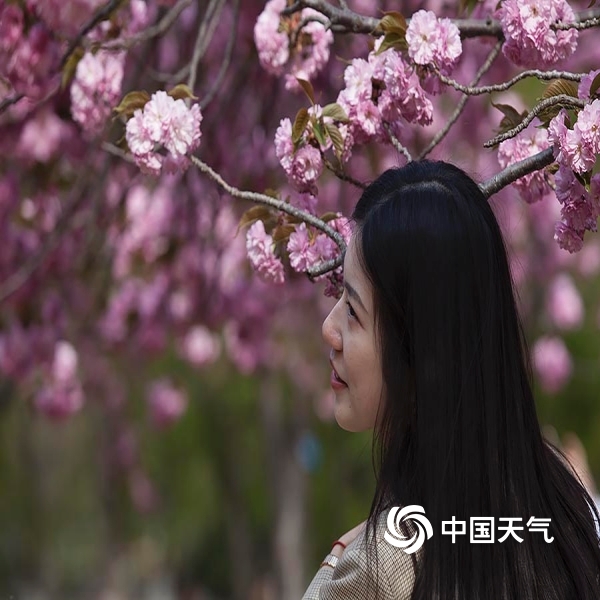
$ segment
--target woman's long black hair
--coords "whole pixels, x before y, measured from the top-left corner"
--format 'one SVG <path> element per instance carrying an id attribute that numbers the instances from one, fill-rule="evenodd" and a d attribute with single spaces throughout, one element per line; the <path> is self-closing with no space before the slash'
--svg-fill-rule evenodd
<path id="1" fill-rule="evenodd" d="M 368 531 L 373 537 L 378 516 L 392 506 L 421 504 L 435 534 L 425 542 L 417 570 L 412 600 L 599 600 L 600 550 L 594 519 L 599 517 L 594 503 L 558 449 L 543 439 L 535 408 L 529 352 L 518 313 L 504 241 L 493 211 L 476 183 L 459 168 L 441 161 L 419 161 L 387 171 L 365 189 L 352 214 L 360 263 L 373 288 L 376 330 L 382 358 L 384 395 L 373 440 L 377 486 L 368 521 Z M 492 544 L 469 543 L 469 518 L 495 517 L 496 541 Z M 498 543 L 499 518 L 521 518 L 520 542 L 512 537 Z M 528 530 L 529 517 L 550 518 L 549 536 L 555 540 L 547 544 L 543 533 Z M 442 520 L 466 521 L 466 536 L 441 535 Z"/>

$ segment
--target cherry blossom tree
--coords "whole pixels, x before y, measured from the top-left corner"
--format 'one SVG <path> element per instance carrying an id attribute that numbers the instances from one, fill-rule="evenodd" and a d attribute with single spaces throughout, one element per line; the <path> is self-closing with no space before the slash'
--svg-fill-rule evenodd
<path id="1" fill-rule="evenodd" d="M 581 328 L 586 314 L 577 283 L 600 271 L 600 242 L 595 235 L 600 208 L 600 54 L 596 41 L 600 9 L 567 0 L 503 0 L 444 4 L 438 1 L 398 3 L 330 0 L 208 0 L 78 0 L 72 1 L 0 0 L 0 225 L 3 248 L 0 258 L 0 372 L 36 410 L 55 420 L 68 419 L 94 398 L 118 423 L 116 437 L 124 435 L 131 373 L 170 350 L 193 369 L 207 370 L 223 359 L 244 375 L 283 369 L 317 399 L 316 414 L 330 416 L 325 380 L 308 360 L 299 358 L 284 340 L 297 339 L 325 312 L 327 299 L 340 295 L 342 253 L 352 231 L 347 216 L 361 191 L 383 168 L 428 156 L 450 160 L 474 175 L 499 215 L 510 245 L 513 274 L 534 341 L 534 364 L 542 388 L 553 395 L 565 387 L 573 372 L 573 360 L 562 334 Z M 164 430 L 184 414 L 189 400 L 182 386 L 167 373 L 145 383 L 150 426 Z M 278 320 L 286 305 L 311 301 L 310 323 L 301 314 Z M 126 461 L 133 481 L 145 480 L 139 462 Z"/>

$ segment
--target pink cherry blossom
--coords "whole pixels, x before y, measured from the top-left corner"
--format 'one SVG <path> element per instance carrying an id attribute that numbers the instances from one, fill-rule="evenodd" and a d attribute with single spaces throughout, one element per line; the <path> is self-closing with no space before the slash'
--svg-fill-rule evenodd
<path id="1" fill-rule="evenodd" d="M 160 429 L 164 429 L 180 419 L 185 412 L 187 407 L 188 401 L 186 394 L 181 390 L 175 387 L 169 378 L 164 377 L 153 381 L 148 385 L 147 392 L 147 400 L 152 424 Z"/>
<path id="2" fill-rule="evenodd" d="M 587 147 L 591 153 L 595 154 L 600 153 L 600 99 L 597 99 L 584 107 L 578 114 L 576 123 L 573 129 L 577 129 L 582 141 Z"/>
<path id="3" fill-rule="evenodd" d="M 573 282 L 572 278 L 567 273 L 561 273 L 554 278 L 549 287 L 546 304 L 546 309 L 549 317 L 556 327 L 565 330 L 570 330 L 578 328 L 581 324 L 584 316 L 584 311 L 583 302 L 579 293 Z"/>
<path id="4" fill-rule="evenodd" d="M 221 349 L 221 345 L 220 341 L 210 330 L 203 326 L 198 325 L 191 328 L 182 339 L 180 351 L 181 355 L 195 367 L 201 367 L 213 363 L 219 356 Z"/>
<path id="5" fill-rule="evenodd" d="M 551 24 L 558 21 L 565 22 L 571 22 L 575 20 L 575 15 L 566 0 L 504 0 L 501 4 L 497 14 L 501 22 L 505 39 L 502 52 L 515 64 L 527 67 L 542 68 L 551 66 L 557 62 L 566 58 L 573 53 L 577 45 L 578 33 L 576 29 L 560 30 L 551 29 Z"/>
<path id="6" fill-rule="evenodd" d="M 538 128 L 539 121 L 535 119 L 523 132 L 500 143 L 498 150 L 498 161 L 501 167 L 505 168 L 514 163 L 534 155 L 549 147 L 548 130 Z M 542 169 L 528 174 L 516 180 L 512 185 L 518 190 L 525 201 L 531 203 L 541 200 L 550 190 L 547 176 Z"/>
<path id="7" fill-rule="evenodd" d="M 74 79 L 71 86 L 71 110 L 74 120 L 88 133 L 95 134 L 101 131 L 110 115 L 113 108 L 117 105 L 120 94 L 124 70 L 124 54 L 100 51 L 95 54 L 87 52 L 77 65 Z"/>
<path id="8" fill-rule="evenodd" d="M 583 246 L 583 231 L 574 229 L 562 221 L 558 221 L 555 228 L 554 240 L 558 242 L 559 246 L 571 253 L 579 252 Z"/>
<path id="9" fill-rule="evenodd" d="M 176 100 L 163 91 L 156 91 L 143 109 L 137 109 L 127 123 L 126 130 L 127 142 L 137 164 L 145 172 L 156 175 L 164 171 L 170 173 L 186 169 L 189 163 L 187 156 L 198 147 L 201 136 L 200 125 L 203 117 L 198 104 L 193 104 L 190 109 L 181 98 Z"/>
<path id="10" fill-rule="evenodd" d="M 246 245 L 248 257 L 252 265 L 259 275 L 265 280 L 279 285 L 284 282 L 284 271 L 282 261 L 275 255 L 274 248 L 274 242 L 272 236 L 266 233 L 263 222 L 258 220 L 247 230 Z"/>
<path id="11" fill-rule="evenodd" d="M 582 77 L 578 87 L 578 98 L 585 100 L 590 100 L 590 93 L 591 85 L 598 74 L 600 74 L 600 69 L 591 71 Z M 596 90 L 596 95 L 598 92 Z"/>
<path id="12" fill-rule="evenodd" d="M 330 46 L 333 41 L 333 33 L 320 22 L 322 16 L 317 11 L 307 8 L 289 17 L 282 17 L 281 13 L 286 7 L 286 0 L 268 0 L 254 27 L 254 38 L 261 65 L 269 72 L 277 76 L 285 75 L 286 89 L 297 91 L 301 90 L 296 78 L 310 80 L 322 70 L 329 60 Z M 296 30 L 301 23 L 304 23 L 301 33 Z"/>
<path id="13" fill-rule="evenodd" d="M 304 272 L 317 262 L 318 257 L 313 244 L 314 238 L 312 240 L 305 222 L 297 225 L 295 231 L 290 234 L 289 240 L 287 246 L 291 265 L 293 269 L 299 272 Z"/>
<path id="14" fill-rule="evenodd" d="M 533 348 L 533 361 L 535 370 L 543 389 L 548 393 L 554 394 L 560 391 L 568 381 L 571 375 L 573 367 L 571 356 L 562 339 L 556 336 L 543 336 L 536 341 Z"/>
<path id="15" fill-rule="evenodd" d="M 315 183 L 320 176 L 323 170 L 323 161 L 319 149 L 311 145 L 305 145 L 297 150 L 293 157 L 291 167 L 287 174 L 290 182 L 295 186 L 298 191 L 305 192 L 316 192 Z"/>
<path id="16" fill-rule="evenodd" d="M 416 64 L 423 65 L 433 64 L 446 74 L 451 72 L 462 52 L 462 45 L 458 28 L 448 19 L 438 19 L 432 11 L 420 10 L 412 15 L 406 33 L 406 41 L 408 45 L 408 53 L 410 57 Z"/>
<path id="17" fill-rule="evenodd" d="M 84 406 L 84 394 L 78 376 L 78 355 L 74 347 L 68 341 L 60 340 L 55 344 L 53 361 L 49 370 L 45 371 L 42 377 L 42 385 L 35 395 L 34 402 L 36 409 L 50 418 L 55 419 L 64 419 L 76 413 Z"/>
<path id="18" fill-rule="evenodd" d="M 275 149 L 276 155 L 286 173 L 290 172 L 291 170 L 293 159 L 294 147 L 292 139 L 292 124 L 289 118 L 285 118 L 281 120 L 279 127 L 276 129 L 275 140 Z"/>
<path id="19" fill-rule="evenodd" d="M 279 31 L 280 23 L 280 14 L 286 7 L 286 0 L 269 0 L 265 5 L 264 10 L 259 16 L 254 29 L 254 38 L 261 64 L 265 69 L 275 75 L 281 75 L 289 57 L 289 43 L 288 34 L 284 31 Z"/>

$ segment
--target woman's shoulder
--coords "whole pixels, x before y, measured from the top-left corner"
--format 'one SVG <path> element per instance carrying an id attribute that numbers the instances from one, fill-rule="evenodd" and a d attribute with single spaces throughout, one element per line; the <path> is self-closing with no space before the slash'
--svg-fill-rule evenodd
<path id="1" fill-rule="evenodd" d="M 412 554 L 390 543 L 391 535 L 388 525 L 388 510 L 378 514 L 375 524 L 375 530 L 370 532 L 365 528 L 345 550 L 333 571 L 331 580 L 324 586 L 319 597 L 322 600 L 338 600 L 357 597 L 366 599 L 377 598 L 387 600 L 408 600 L 411 595 L 415 578 L 415 568 L 419 552 Z"/>

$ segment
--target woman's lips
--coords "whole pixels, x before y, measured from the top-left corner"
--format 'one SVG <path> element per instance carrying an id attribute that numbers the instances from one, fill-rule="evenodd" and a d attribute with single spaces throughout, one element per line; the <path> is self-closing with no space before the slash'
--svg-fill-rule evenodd
<path id="1" fill-rule="evenodd" d="M 343 389 L 348 386 L 344 380 L 338 375 L 336 369 L 331 362 L 331 387 L 335 390 L 339 390 Z"/>

